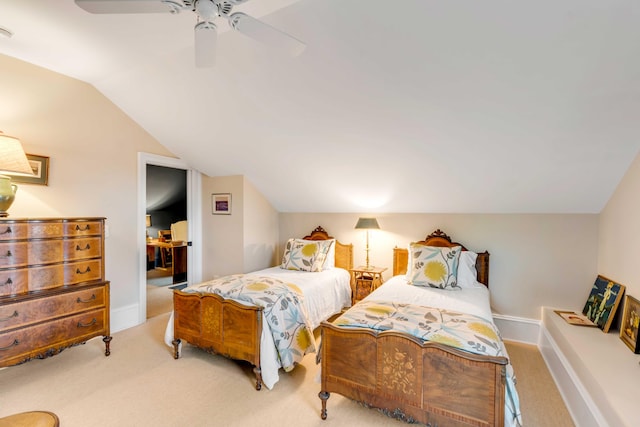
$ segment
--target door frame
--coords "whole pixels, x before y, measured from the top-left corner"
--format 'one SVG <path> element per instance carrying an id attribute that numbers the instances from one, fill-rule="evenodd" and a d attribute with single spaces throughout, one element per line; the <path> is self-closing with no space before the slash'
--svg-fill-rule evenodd
<path id="1" fill-rule="evenodd" d="M 191 244 L 187 248 L 187 285 L 201 281 L 202 273 L 202 252 L 201 235 L 196 230 L 202 230 L 202 197 L 201 199 L 202 178 L 199 172 L 191 168 L 181 159 L 174 158 L 147 153 L 138 152 L 138 199 L 137 203 L 138 233 L 140 237 L 138 245 L 138 274 L 139 296 L 138 325 L 146 322 L 146 301 L 147 297 L 146 286 L 146 269 L 147 265 L 145 216 L 146 212 L 146 173 L 147 165 L 153 165 L 185 170 L 186 176 L 188 240 Z"/>

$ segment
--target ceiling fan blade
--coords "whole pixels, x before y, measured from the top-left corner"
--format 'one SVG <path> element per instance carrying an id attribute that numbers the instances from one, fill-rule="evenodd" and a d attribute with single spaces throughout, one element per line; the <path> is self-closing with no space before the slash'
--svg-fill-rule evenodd
<path id="1" fill-rule="evenodd" d="M 75 0 L 76 5 L 89 13 L 100 14 L 115 14 L 138 13 L 175 13 L 186 8 L 183 2 L 179 0 Z"/>
<path id="2" fill-rule="evenodd" d="M 271 47 L 286 52 L 292 56 L 296 56 L 302 53 L 306 47 L 304 43 L 297 39 L 263 22 L 241 12 L 237 12 L 228 16 L 229 23 L 231 27 L 241 33 L 266 44 Z"/>
<path id="3" fill-rule="evenodd" d="M 215 63 L 217 40 L 217 30 L 215 24 L 204 21 L 199 23 L 195 27 L 195 64 L 197 68 L 204 68 L 213 67 Z"/>

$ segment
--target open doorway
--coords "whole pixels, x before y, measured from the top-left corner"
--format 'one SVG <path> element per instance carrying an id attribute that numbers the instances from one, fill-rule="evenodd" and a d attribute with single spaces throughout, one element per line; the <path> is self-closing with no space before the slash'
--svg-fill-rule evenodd
<path id="1" fill-rule="evenodd" d="M 187 217 L 187 171 L 183 169 L 147 164 L 146 169 L 146 208 L 145 223 L 147 231 L 146 235 L 147 263 L 146 267 L 147 293 L 146 303 L 147 319 L 172 311 L 172 289 L 181 289 L 186 286 L 188 275 L 188 239 L 186 231 L 188 222 Z"/>
<path id="2" fill-rule="evenodd" d="M 144 323 L 147 318 L 172 310 L 172 287 L 186 285 L 201 278 L 201 264 L 196 260 L 201 259 L 201 248 L 198 235 L 194 230 L 201 230 L 201 202 L 200 198 L 201 178 L 198 172 L 190 168 L 179 159 L 171 158 L 139 152 L 138 161 L 138 203 L 140 238 L 140 268 L 138 284 L 140 289 L 139 316 L 139 323 Z M 156 291 L 163 290 L 161 301 L 151 301 L 154 307 L 148 312 L 148 300 L 157 300 Z M 152 279 L 154 283 L 153 287 L 148 287 L 148 279 Z"/>

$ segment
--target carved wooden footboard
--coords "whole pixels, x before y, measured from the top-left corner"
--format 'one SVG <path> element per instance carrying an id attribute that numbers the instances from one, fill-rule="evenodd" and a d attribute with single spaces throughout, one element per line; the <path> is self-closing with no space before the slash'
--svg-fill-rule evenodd
<path id="1" fill-rule="evenodd" d="M 435 343 L 425 342 L 404 333 L 389 331 L 379 333 L 366 329 L 346 329 L 324 322 L 321 326 L 322 341 L 321 360 L 321 389 L 319 396 L 322 401 L 321 419 L 327 418 L 326 404 L 332 391 L 371 407 L 380 409 L 387 415 L 410 422 L 419 422 L 431 426 L 504 426 L 506 366 L 508 362 L 507 358 L 476 355 Z"/>
<path id="2" fill-rule="evenodd" d="M 208 352 L 222 355 L 234 359 L 247 361 L 253 365 L 256 378 L 256 389 L 261 390 L 262 382 L 260 362 L 260 339 L 262 331 L 262 307 L 246 306 L 213 294 L 202 294 L 186 293 L 175 290 L 174 295 L 174 358 L 179 358 L 179 343 L 184 340 Z"/>

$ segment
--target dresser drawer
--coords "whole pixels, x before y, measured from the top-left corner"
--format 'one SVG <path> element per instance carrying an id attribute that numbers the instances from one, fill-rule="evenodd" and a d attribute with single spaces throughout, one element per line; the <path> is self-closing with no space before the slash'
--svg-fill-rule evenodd
<path id="1" fill-rule="evenodd" d="M 28 281 L 28 291 L 38 291 L 48 289 L 56 288 L 64 285 L 64 268 L 62 264 L 57 264 L 53 265 L 48 265 L 33 267 L 29 268 Z"/>
<path id="2" fill-rule="evenodd" d="M 64 256 L 65 260 L 76 260 L 100 257 L 102 256 L 102 241 L 100 237 L 90 237 L 86 238 L 66 239 L 64 242 Z"/>
<path id="3" fill-rule="evenodd" d="M 73 285 L 79 283 L 103 279 L 102 274 L 102 263 L 101 259 L 93 259 L 95 260 L 79 261 L 67 264 L 64 267 L 64 281 L 65 285 Z"/>
<path id="4" fill-rule="evenodd" d="M 59 262 L 63 260 L 63 239 L 54 239 L 52 240 L 36 240 L 28 242 L 28 265 L 34 265 L 45 264 Z"/>
<path id="5" fill-rule="evenodd" d="M 39 324 L 16 330 L 0 333 L 0 366 L 7 366 L 25 361 L 44 353 L 55 354 L 71 344 L 83 342 L 97 335 L 108 334 L 107 328 L 108 320 L 107 311 L 105 307 L 87 312 L 57 319 L 43 324 Z"/>
<path id="6" fill-rule="evenodd" d="M 102 221 L 69 221 L 64 223 L 63 227 L 64 229 L 64 235 L 72 237 L 75 236 L 102 235 Z"/>
<path id="7" fill-rule="evenodd" d="M 63 227 L 62 222 L 58 221 L 49 221 L 44 220 L 40 221 L 34 221 L 28 223 L 28 237 L 32 239 L 49 238 L 55 238 L 63 236 Z"/>
<path id="8" fill-rule="evenodd" d="M 106 294 L 106 286 L 98 286 L 71 292 L 67 292 L 43 298 L 28 299 L 24 301 L 5 305 L 0 305 L 0 332 L 48 320 L 63 315 L 77 313 L 89 309 L 101 307 L 105 306 Z"/>
<path id="9" fill-rule="evenodd" d="M 28 269 L 8 269 L 6 270 L 0 270 L 0 296 L 11 295 L 27 292 L 28 288 Z"/>
<path id="10" fill-rule="evenodd" d="M 24 223 L 14 223 L 2 221 L 0 224 L 0 241 L 20 239 L 24 239 L 28 237 L 28 224 Z"/>
<path id="11" fill-rule="evenodd" d="M 23 241 L 24 242 L 0 242 L 0 268 L 24 267 L 28 265 L 28 243 Z"/>

